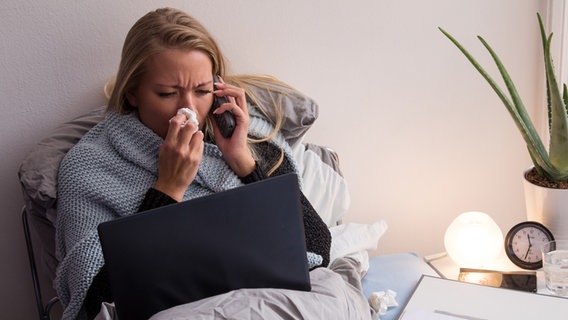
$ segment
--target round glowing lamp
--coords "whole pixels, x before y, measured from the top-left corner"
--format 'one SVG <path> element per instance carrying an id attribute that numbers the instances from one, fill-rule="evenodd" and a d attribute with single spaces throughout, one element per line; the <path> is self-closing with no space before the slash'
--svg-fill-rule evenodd
<path id="1" fill-rule="evenodd" d="M 473 211 L 463 213 L 454 219 L 447 229 L 444 238 L 444 244 L 447 252 L 450 257 L 459 267 L 476 268 L 482 268 L 495 261 L 501 252 L 503 245 L 503 235 L 501 230 L 492 218 L 487 214 L 482 212 Z"/>

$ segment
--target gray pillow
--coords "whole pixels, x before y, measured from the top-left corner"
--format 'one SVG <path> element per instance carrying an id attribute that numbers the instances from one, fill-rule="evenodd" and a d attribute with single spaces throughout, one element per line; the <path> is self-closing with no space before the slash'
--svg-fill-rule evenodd
<path id="1" fill-rule="evenodd" d="M 33 150 L 26 156 L 21 165 L 18 173 L 24 197 L 25 205 L 28 211 L 45 217 L 48 210 L 55 208 L 57 196 L 57 181 L 58 169 L 61 161 L 70 148 L 74 146 L 87 131 L 104 118 L 105 107 L 100 107 L 58 127 L 47 137 L 39 142 Z M 252 87 L 255 94 L 259 96 L 262 100 L 269 101 L 273 98 L 281 101 L 284 117 L 282 132 L 291 145 L 297 143 L 314 122 L 318 114 L 318 106 L 313 100 L 298 91 L 280 87 L 285 90 L 286 94 L 277 93 L 258 87 Z M 55 217 L 49 217 L 51 221 Z"/>
<path id="2" fill-rule="evenodd" d="M 264 86 L 275 89 L 274 91 L 255 86 L 251 86 L 252 91 L 259 99 L 261 103 L 270 103 L 273 101 L 280 101 L 284 117 L 281 129 L 282 133 L 290 145 L 294 145 L 299 142 L 317 118 L 319 110 L 318 106 L 312 99 L 298 91 L 274 84 L 264 84 Z M 275 119 L 274 108 L 265 107 L 269 117 Z M 284 94 L 277 93 L 284 91 Z"/>
<path id="3" fill-rule="evenodd" d="M 30 153 L 25 158 L 21 164 L 18 173 L 24 197 L 25 206 L 30 211 L 41 216 L 45 215 L 47 209 L 54 208 L 56 203 L 57 193 L 57 181 L 58 169 L 61 161 L 70 148 L 74 146 L 81 138 L 85 133 L 104 118 L 105 107 L 100 107 L 71 121 L 65 123 L 59 126 L 47 137 L 40 141 Z"/>

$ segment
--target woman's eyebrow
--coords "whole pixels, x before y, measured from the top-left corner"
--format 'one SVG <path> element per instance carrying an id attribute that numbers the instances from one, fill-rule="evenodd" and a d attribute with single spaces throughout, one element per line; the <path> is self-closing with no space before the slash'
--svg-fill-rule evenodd
<path id="1" fill-rule="evenodd" d="M 156 83 L 156 86 L 160 87 L 164 87 L 176 89 L 182 89 L 182 87 L 180 85 L 176 84 L 170 84 Z"/>
<path id="2" fill-rule="evenodd" d="M 200 83 L 199 84 L 194 87 L 197 88 L 205 86 L 210 86 L 212 83 L 212 81 L 206 81 L 208 82 Z"/>
<path id="3" fill-rule="evenodd" d="M 157 83 L 156 85 L 160 87 L 166 87 L 176 89 L 187 89 L 177 84 L 171 84 Z M 205 86 L 209 87 L 212 83 L 212 81 L 206 81 L 208 82 L 199 83 L 193 87 L 196 88 L 200 88 Z"/>

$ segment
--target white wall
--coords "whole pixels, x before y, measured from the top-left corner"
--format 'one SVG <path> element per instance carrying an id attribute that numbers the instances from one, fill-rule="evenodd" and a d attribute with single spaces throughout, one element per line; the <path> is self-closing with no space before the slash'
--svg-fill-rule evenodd
<path id="1" fill-rule="evenodd" d="M 320 104 L 320 117 L 309 134 L 308 140 L 335 148 L 342 156 L 342 166 L 352 191 L 352 209 L 345 222 L 371 222 L 384 217 L 391 227 L 380 243 L 379 253 L 414 251 L 422 255 L 443 250 L 443 232 L 453 218 L 463 211 L 481 210 L 491 214 L 504 231 L 525 217 L 520 172 L 530 164 L 524 144 L 500 101 L 467 61 L 436 28 L 441 26 L 456 36 L 486 67 L 491 65 L 488 56 L 474 36 L 483 35 L 502 56 L 528 106 L 533 108 L 542 106 L 542 68 L 536 11 L 546 12 L 546 1 L 523 0 L 341 1 L 230 1 L 141 1 L 137 0 L 65 1 L 3 0 L 0 5 L 0 75 L 1 146 L 3 163 L 0 169 L 0 256 L 3 262 L 0 266 L 0 308 L 5 318 L 30 320 L 36 314 L 19 213 L 22 201 L 16 173 L 20 162 L 38 140 L 50 132 L 56 125 L 103 103 L 102 85 L 117 67 L 122 42 L 130 25 L 144 13 L 159 6 L 170 5 L 185 9 L 203 22 L 219 40 L 236 73 L 272 73 L 312 96 Z"/>

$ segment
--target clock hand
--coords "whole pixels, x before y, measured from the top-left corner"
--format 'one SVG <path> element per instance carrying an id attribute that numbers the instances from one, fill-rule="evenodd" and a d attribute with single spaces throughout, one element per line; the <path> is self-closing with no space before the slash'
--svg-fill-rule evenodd
<path id="1" fill-rule="evenodd" d="M 525 255 L 524 259 L 526 259 L 528 256 L 531 248 L 530 244 Z"/>
<path id="2" fill-rule="evenodd" d="M 527 234 L 527 236 L 529 244 L 529 248 L 532 246 L 531 239 L 529 234 Z"/>
<path id="3" fill-rule="evenodd" d="M 529 235 L 530 234 L 527 234 L 527 238 L 528 238 L 529 245 L 527 249 L 527 251 L 524 258 L 525 260 L 528 257 L 530 250 L 532 246 L 531 239 Z"/>

